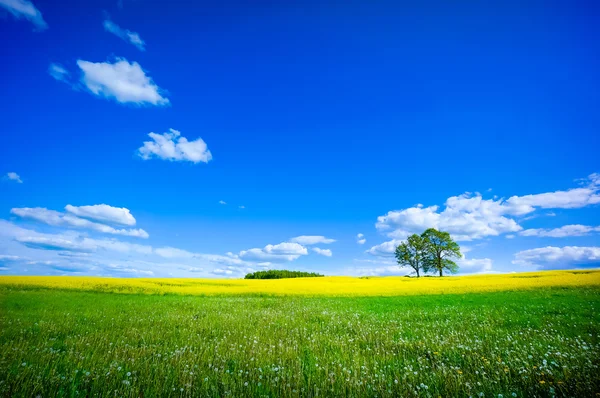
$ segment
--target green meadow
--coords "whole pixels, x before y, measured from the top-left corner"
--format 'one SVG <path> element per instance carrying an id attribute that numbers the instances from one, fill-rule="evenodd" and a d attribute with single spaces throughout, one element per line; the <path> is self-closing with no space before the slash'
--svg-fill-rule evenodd
<path id="1" fill-rule="evenodd" d="M 599 287 L 545 288 L 523 291 L 445 295 L 352 298 L 231 296 L 145 295 L 85 292 L 4 286 L 0 290 L 0 395 L 10 397 L 156 397 L 230 397 L 314 397 L 318 396 L 369 397 L 590 397 L 600 396 L 600 291 Z"/>

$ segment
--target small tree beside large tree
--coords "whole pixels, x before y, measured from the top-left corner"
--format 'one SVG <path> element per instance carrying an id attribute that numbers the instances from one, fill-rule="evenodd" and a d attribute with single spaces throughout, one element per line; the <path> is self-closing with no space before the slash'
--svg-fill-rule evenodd
<path id="1" fill-rule="evenodd" d="M 424 271 L 438 271 L 441 278 L 444 270 L 454 274 L 458 271 L 458 265 L 452 260 L 461 258 L 460 246 L 453 240 L 448 232 L 439 231 L 433 228 L 429 228 L 421 235 L 425 242 L 427 254 L 424 264 Z"/>
<path id="2" fill-rule="evenodd" d="M 418 278 L 420 275 L 420 269 L 424 267 L 427 254 L 426 247 L 426 243 L 422 236 L 414 234 L 409 236 L 406 242 L 402 242 L 399 246 L 396 247 L 395 256 L 399 265 L 403 267 L 407 266 L 412 268 L 416 273 Z"/>

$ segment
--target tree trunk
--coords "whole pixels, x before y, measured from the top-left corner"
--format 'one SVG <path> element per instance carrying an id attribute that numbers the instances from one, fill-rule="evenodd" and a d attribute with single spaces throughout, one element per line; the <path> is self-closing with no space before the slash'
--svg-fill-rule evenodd
<path id="1" fill-rule="evenodd" d="M 443 270 L 441 267 L 439 270 L 439 276 L 442 277 L 443 275 Z"/>
<path id="2" fill-rule="evenodd" d="M 416 272 L 417 274 L 417 278 L 421 277 L 420 276 L 419 273 L 419 269 L 417 268 Z"/>

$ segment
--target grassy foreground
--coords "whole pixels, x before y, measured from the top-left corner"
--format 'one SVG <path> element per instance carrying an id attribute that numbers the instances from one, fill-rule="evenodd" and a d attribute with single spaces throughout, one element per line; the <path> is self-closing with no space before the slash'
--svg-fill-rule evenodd
<path id="1" fill-rule="evenodd" d="M 0 396 L 170 396 L 174 397 L 191 396 L 289 396 L 514 397 L 592 397 L 600 395 L 600 289 L 597 278 L 586 284 L 528 288 L 524 290 L 472 293 L 403 295 L 392 297 L 259 296 L 253 295 L 219 296 L 120 294 L 35 287 L 2 282 L 0 286 Z M 62 278 L 63 283 L 73 285 L 72 278 Z"/>

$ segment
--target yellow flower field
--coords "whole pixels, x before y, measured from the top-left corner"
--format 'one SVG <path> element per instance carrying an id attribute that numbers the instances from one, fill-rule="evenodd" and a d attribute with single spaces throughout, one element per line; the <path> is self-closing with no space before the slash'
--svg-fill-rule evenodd
<path id="1" fill-rule="evenodd" d="M 178 279 L 142 278 L 138 279 L 90 277 L 22 276 L 12 276 L 0 277 L 0 286 L 7 287 L 49 288 L 122 293 L 205 295 L 235 295 L 244 294 L 261 295 L 344 296 L 391 296 L 437 294 L 455 294 L 512 290 L 522 290 L 543 287 L 561 287 L 600 286 L 600 269 L 589 271 L 550 271 L 529 273 L 498 274 L 455 277 L 430 277 L 422 278 L 392 277 L 332 277 L 265 280 L 225 279 Z"/>

